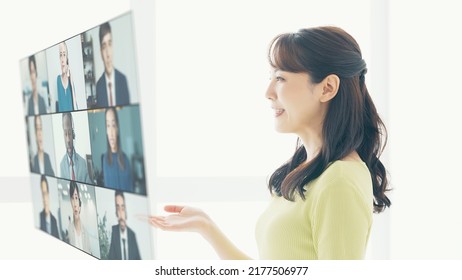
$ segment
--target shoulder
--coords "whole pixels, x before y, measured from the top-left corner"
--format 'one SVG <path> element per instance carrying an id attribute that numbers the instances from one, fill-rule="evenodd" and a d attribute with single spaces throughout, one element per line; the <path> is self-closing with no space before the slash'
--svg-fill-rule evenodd
<path id="1" fill-rule="evenodd" d="M 328 166 L 324 172 L 320 175 L 319 180 L 324 184 L 328 186 L 336 186 L 340 183 L 350 184 L 361 183 L 365 180 L 370 182 L 370 173 L 367 166 L 364 162 L 348 161 L 335 161 Z"/>
<path id="2" fill-rule="evenodd" d="M 129 160 L 127 154 L 123 152 L 122 155 L 123 160 L 127 162 L 128 164 L 129 162 Z"/>
<path id="3" fill-rule="evenodd" d="M 345 161 L 335 161 L 329 165 L 329 166 L 313 183 L 309 188 L 312 192 L 313 197 L 317 200 L 334 200 L 338 199 L 342 200 L 349 198 L 369 201 L 373 196 L 371 175 L 365 163 L 361 162 Z"/>
<path id="4" fill-rule="evenodd" d="M 133 237 L 137 236 L 136 235 L 134 231 L 129 227 L 127 225 L 127 230 L 128 234 L 132 236 Z"/>
<path id="5" fill-rule="evenodd" d="M 130 167 L 126 169 L 129 170 L 130 170 L 131 165 L 130 162 L 130 161 L 126 153 L 123 153 L 123 159 L 126 165 L 126 166 Z"/>
<path id="6" fill-rule="evenodd" d="M 44 153 L 44 157 L 45 161 L 49 161 L 50 159 L 49 154 L 45 152 Z"/>
<path id="7" fill-rule="evenodd" d="M 105 84 L 105 74 L 103 71 L 103 73 L 98 80 L 96 84 L 98 88 L 99 87 L 104 85 L 102 84 Z"/>
<path id="8" fill-rule="evenodd" d="M 120 71 L 118 69 L 114 68 L 115 74 L 118 79 L 124 79 L 125 81 L 126 77 L 125 74 L 124 74 Z"/>
<path id="9" fill-rule="evenodd" d="M 127 163 L 128 161 L 129 163 L 128 157 L 126 153 L 122 151 L 123 152 L 120 152 L 116 153 L 117 159 L 120 157 L 123 161 Z"/>
<path id="10" fill-rule="evenodd" d="M 82 162 L 80 163 L 85 163 L 85 159 L 77 153 L 75 153 L 75 155 L 77 159 L 77 161 Z"/>

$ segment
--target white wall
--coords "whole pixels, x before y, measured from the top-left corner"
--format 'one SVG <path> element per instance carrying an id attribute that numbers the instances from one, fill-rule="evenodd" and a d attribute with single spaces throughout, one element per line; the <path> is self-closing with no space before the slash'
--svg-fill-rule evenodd
<path id="1" fill-rule="evenodd" d="M 462 211 L 459 206 L 462 195 L 462 183 L 460 179 L 462 151 L 460 147 L 462 142 L 461 132 L 462 110 L 461 112 L 462 91 L 460 85 L 462 70 L 462 45 L 460 5 L 458 1 L 400 1 L 392 0 L 390 6 L 390 45 L 391 55 L 390 75 L 391 79 L 389 100 L 391 109 L 390 142 L 391 179 L 394 190 L 391 222 L 391 259 L 462 259 Z"/>
<path id="2" fill-rule="evenodd" d="M 190 177 L 213 176 L 266 176 L 290 156 L 295 146 L 295 136 L 275 133 L 273 126 L 273 119 L 269 101 L 264 96 L 268 84 L 269 70 L 267 59 L 267 48 L 272 38 L 281 32 L 294 32 L 301 28 L 319 25 L 338 25 L 349 31 L 358 41 L 364 51 L 365 61 L 370 61 L 370 38 L 371 32 L 369 0 L 339 1 L 308 1 L 290 0 L 282 2 L 273 0 L 264 2 L 239 0 L 232 1 L 192 0 L 156 1 L 156 99 L 158 176 L 181 176 Z M 350 13 L 343 13 L 352 6 L 356 7 Z"/>

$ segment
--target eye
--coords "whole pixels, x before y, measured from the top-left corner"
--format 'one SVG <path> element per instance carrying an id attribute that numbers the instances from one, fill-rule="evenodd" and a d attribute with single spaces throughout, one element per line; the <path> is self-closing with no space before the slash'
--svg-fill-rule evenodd
<path id="1" fill-rule="evenodd" d="M 280 76 L 277 76 L 275 77 L 276 81 L 280 81 L 281 82 L 286 80 L 284 78 Z"/>

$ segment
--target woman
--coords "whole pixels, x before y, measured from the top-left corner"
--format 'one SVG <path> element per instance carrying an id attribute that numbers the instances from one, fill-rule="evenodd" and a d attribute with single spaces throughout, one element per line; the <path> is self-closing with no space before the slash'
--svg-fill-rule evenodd
<path id="1" fill-rule="evenodd" d="M 133 192 L 133 182 L 130 164 L 128 158 L 121 148 L 119 129 L 119 122 L 116 110 L 114 107 L 106 108 L 105 118 L 107 139 L 107 151 L 103 156 L 103 174 L 105 186 L 115 189 L 126 191 Z"/>
<path id="2" fill-rule="evenodd" d="M 80 215 L 82 204 L 80 197 L 79 189 L 75 181 L 70 181 L 70 187 L 69 194 L 72 208 L 73 216 L 73 221 L 69 225 L 68 234 L 70 244 L 82 250 L 91 254 L 91 248 L 90 244 L 89 235 L 84 226 L 80 218 Z"/>
<path id="3" fill-rule="evenodd" d="M 61 112 L 72 111 L 74 107 L 75 96 L 74 95 L 74 90 L 70 73 L 69 63 L 68 52 L 67 46 L 65 42 L 61 42 L 59 45 L 59 54 L 61 70 L 61 74 L 57 76 L 58 105 L 58 111 Z"/>
<path id="4" fill-rule="evenodd" d="M 383 148 L 381 137 L 386 139 L 385 128 L 376 110 L 365 84 L 366 65 L 357 42 L 344 30 L 334 27 L 317 27 L 280 35 L 272 41 L 269 51 L 269 62 L 272 67 L 272 76 L 266 95 L 274 111 L 276 131 L 298 135 L 297 148 L 293 156 L 273 173 L 269 180 L 269 189 L 273 199 L 258 221 L 256 231 L 258 249 L 261 259 L 364 259 L 372 223 L 372 212 L 381 212 L 392 204 L 385 194 L 388 182 L 385 169 L 379 158 Z M 233 245 L 206 214 L 197 208 L 169 205 L 164 210 L 174 214 L 167 216 L 152 216 L 149 220 L 153 226 L 166 230 L 199 232 L 209 241 L 222 259 L 244 259 L 249 258 Z"/>

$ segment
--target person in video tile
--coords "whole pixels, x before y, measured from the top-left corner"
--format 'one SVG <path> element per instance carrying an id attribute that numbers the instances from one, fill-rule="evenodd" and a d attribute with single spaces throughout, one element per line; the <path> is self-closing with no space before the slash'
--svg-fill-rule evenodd
<path id="1" fill-rule="evenodd" d="M 115 191 L 115 197 L 116 215 L 118 219 L 118 224 L 113 226 L 112 227 L 111 245 L 109 250 L 108 259 L 113 260 L 140 260 L 141 258 L 140 253 L 138 247 L 136 236 L 133 230 L 127 226 L 127 214 L 124 193 L 120 191 Z"/>
<path id="2" fill-rule="evenodd" d="M 64 155 L 60 165 L 61 177 L 72 180 L 75 180 L 80 182 L 91 183 L 88 173 L 87 167 L 85 159 L 78 154 L 75 150 L 74 143 L 75 138 L 76 138 L 72 114 L 69 112 L 62 114 L 62 121 L 66 150 L 66 154 Z"/>
<path id="3" fill-rule="evenodd" d="M 42 128 L 42 122 L 41 117 L 38 115 L 34 117 L 34 124 L 36 136 L 37 150 L 37 154 L 33 157 L 32 172 L 54 176 L 54 172 L 51 163 L 49 155 L 44 151 L 43 139 Z"/>
<path id="4" fill-rule="evenodd" d="M 72 210 L 73 218 L 69 225 L 68 233 L 69 243 L 74 246 L 78 248 L 87 252 L 91 253 L 91 248 L 90 244 L 89 235 L 84 226 L 81 220 L 80 215 L 82 204 L 80 196 L 80 192 L 77 183 L 71 180 L 70 184 L 70 188 L 69 193 Z"/>
<path id="5" fill-rule="evenodd" d="M 57 238 L 59 238 L 58 228 L 57 225 L 57 221 L 55 217 L 50 211 L 49 190 L 48 181 L 44 175 L 42 175 L 40 185 L 43 205 L 43 209 L 40 213 L 40 229 Z"/>
<path id="6" fill-rule="evenodd" d="M 105 117 L 106 121 L 107 147 L 107 152 L 103 156 L 103 160 L 102 164 L 103 168 L 103 177 L 105 186 L 110 188 L 133 192 L 133 180 L 131 166 L 128 157 L 122 150 L 120 138 L 119 121 L 116 109 L 112 107 L 106 109 Z"/>
<path id="7" fill-rule="evenodd" d="M 69 65 L 68 50 L 67 46 L 65 42 L 61 42 L 59 45 L 59 54 L 61 70 L 61 74 L 57 76 L 58 105 L 59 112 L 70 111 L 74 110 L 75 95 L 75 91 L 73 87 Z"/>
<path id="8" fill-rule="evenodd" d="M 46 111 L 46 104 L 44 99 L 39 95 L 37 85 L 37 79 L 38 75 L 37 70 L 36 60 L 34 55 L 33 55 L 29 57 L 28 62 L 29 69 L 32 89 L 32 93 L 28 103 L 28 115 L 35 115 L 48 113 Z"/>
<path id="9" fill-rule="evenodd" d="M 100 48 L 102 58 L 105 70 L 97 82 L 96 87 L 96 107 L 103 107 L 125 105 L 129 104 L 130 100 L 127 80 L 125 75 L 123 74 L 114 67 L 113 60 L 113 46 L 112 33 L 110 24 L 107 22 L 100 26 L 99 32 Z"/>

